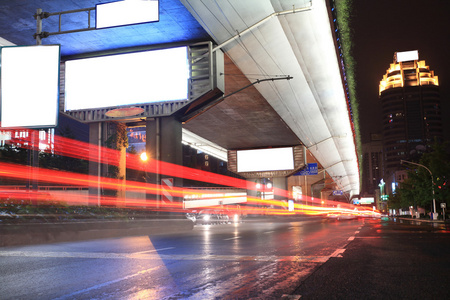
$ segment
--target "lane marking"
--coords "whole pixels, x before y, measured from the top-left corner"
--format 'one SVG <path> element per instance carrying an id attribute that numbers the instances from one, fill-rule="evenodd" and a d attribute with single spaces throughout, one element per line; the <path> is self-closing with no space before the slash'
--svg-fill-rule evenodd
<path id="1" fill-rule="evenodd" d="M 313 262 L 322 263 L 327 261 L 331 256 L 297 256 L 255 255 L 225 255 L 191 254 L 161 254 L 153 253 L 149 254 L 121 253 L 111 253 L 67 252 L 53 252 L 31 251 L 0 251 L 0 257 L 24 257 L 47 258 L 76 258 L 107 259 L 130 259 L 153 260 L 179 260 L 184 261 L 188 260 L 197 261 L 205 260 L 224 261 L 250 261 L 273 262 L 287 261 L 288 262 Z"/>
<path id="2" fill-rule="evenodd" d="M 342 257 L 342 253 L 344 253 L 346 249 L 337 249 L 337 250 L 333 252 L 330 256 L 331 257 Z"/>
<path id="3" fill-rule="evenodd" d="M 283 294 L 281 298 L 281 300 L 299 300 L 301 297 L 301 295 L 293 295 Z"/>
<path id="4" fill-rule="evenodd" d="M 355 231 L 355 235 L 356 234 L 360 233 L 360 231 Z"/>
<path id="5" fill-rule="evenodd" d="M 174 249 L 174 247 L 168 247 L 170 248 L 165 248 L 146 251 L 131 253 L 117 253 L 95 252 L 67 252 L 35 251 L 0 251 L 0 257 L 12 257 L 16 256 L 27 257 L 56 258 L 80 258 L 103 259 L 146 259 L 146 256 L 152 255 L 156 258 L 161 256 L 156 252 L 165 250 Z M 150 252 L 149 255 L 145 253 Z"/>
<path id="6" fill-rule="evenodd" d="M 352 236 L 348 238 L 348 241 L 353 241 L 355 238 L 355 236 Z"/>
<path id="7" fill-rule="evenodd" d="M 264 232 L 264 234 L 268 234 L 276 232 L 274 231 L 268 231 Z"/>
<path id="8" fill-rule="evenodd" d="M 233 237 L 224 239 L 225 240 L 233 240 L 238 239 L 241 237 L 239 236 L 235 236 L 237 237 Z"/>
<path id="9" fill-rule="evenodd" d="M 71 299 L 75 296 L 83 293 L 98 289 L 112 284 L 126 280 L 133 278 L 137 276 L 144 275 L 144 274 L 152 272 L 162 267 L 163 266 L 159 266 L 155 267 L 140 271 L 134 274 L 129 275 L 124 277 L 109 281 L 100 284 L 84 289 L 77 291 L 67 295 L 65 295 L 54 299 Z"/>
<path id="10" fill-rule="evenodd" d="M 168 247 L 166 248 L 156 249 L 144 251 L 136 252 L 132 253 L 134 254 L 142 254 L 156 252 L 167 250 L 175 249 L 175 247 Z"/>

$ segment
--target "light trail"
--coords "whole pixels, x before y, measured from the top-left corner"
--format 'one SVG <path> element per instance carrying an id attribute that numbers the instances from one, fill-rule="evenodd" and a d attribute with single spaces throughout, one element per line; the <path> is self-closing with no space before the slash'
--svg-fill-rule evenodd
<path id="1" fill-rule="evenodd" d="M 126 190 L 132 190 L 145 193 L 145 199 L 138 199 L 131 197 L 101 196 L 93 195 L 80 196 L 79 193 L 63 191 L 52 191 L 50 200 L 48 191 L 27 191 L 13 190 L 0 186 L 0 200 L 12 198 L 17 199 L 21 198 L 36 202 L 42 203 L 54 201 L 94 205 L 100 202 L 101 205 L 122 207 L 139 209 L 184 212 L 182 201 L 162 202 L 157 200 L 157 196 L 162 194 L 163 190 L 160 185 L 128 180 L 124 181 L 116 179 L 62 171 L 52 170 L 8 163 L 0 161 L 0 177 L 24 181 L 29 180 L 36 180 L 38 185 L 47 184 L 54 184 L 64 186 L 70 185 L 81 187 L 98 188 L 115 191 Z M 374 213 L 374 210 L 358 208 L 352 205 L 333 201 L 320 200 L 310 197 L 303 196 L 301 203 L 294 203 L 294 212 L 289 211 L 287 201 L 262 199 L 248 196 L 246 206 L 228 205 L 227 210 L 233 212 L 244 214 L 273 215 L 288 215 L 303 214 L 308 215 L 347 214 L 358 216 Z M 132 169 L 149 173 L 155 173 L 157 165 L 161 175 L 181 178 L 247 190 L 257 190 L 255 183 L 253 182 L 177 165 L 152 159 L 144 163 L 138 155 L 127 154 L 127 169 Z M 119 156 L 119 151 L 59 136 L 54 136 L 54 147 L 50 150 L 52 154 L 90 161 L 108 165 L 118 166 Z M 187 195 L 213 197 L 226 200 L 231 197 L 207 189 L 203 190 L 174 187 L 170 189 L 164 188 L 173 196 L 182 199 Z M 19 145 L 23 148 L 37 150 L 33 145 L 30 134 L 26 137 L 12 137 L 11 144 Z M 289 192 L 282 189 L 273 188 L 274 197 L 290 199 Z M 210 206 L 207 208 L 218 209 L 224 209 L 220 206 Z"/>

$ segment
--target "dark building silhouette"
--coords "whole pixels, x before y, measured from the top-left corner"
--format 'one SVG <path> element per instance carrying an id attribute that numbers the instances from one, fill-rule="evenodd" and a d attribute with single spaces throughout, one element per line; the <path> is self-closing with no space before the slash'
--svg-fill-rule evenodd
<path id="1" fill-rule="evenodd" d="M 382 127 L 383 143 L 384 179 L 388 182 L 395 182 L 395 172 L 401 170 L 400 160 L 417 160 L 423 152 L 427 151 L 437 138 L 438 142 L 443 140 L 443 131 L 438 77 L 434 73 L 426 64 L 424 60 L 419 60 L 418 51 L 410 51 L 406 52 L 396 52 L 393 61 L 380 83 L 379 89 L 382 114 Z"/>
<path id="2" fill-rule="evenodd" d="M 373 195 L 374 191 L 378 189 L 378 185 L 383 177 L 382 170 L 383 170 L 382 145 L 382 138 L 381 134 L 371 134 L 371 141 L 362 145 L 363 155 L 363 170 L 362 195 Z"/>

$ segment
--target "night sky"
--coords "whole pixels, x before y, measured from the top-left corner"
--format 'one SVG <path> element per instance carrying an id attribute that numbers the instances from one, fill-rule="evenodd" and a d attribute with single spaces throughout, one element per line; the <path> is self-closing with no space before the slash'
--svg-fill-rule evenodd
<path id="1" fill-rule="evenodd" d="M 353 12 L 351 23 L 353 38 L 353 54 L 356 64 L 357 95 L 360 107 L 360 122 L 362 143 L 370 142 L 370 133 L 381 133 L 381 111 L 378 96 L 379 83 L 393 59 L 394 52 L 414 50 L 419 50 L 419 60 L 424 60 L 439 78 L 444 124 L 444 136 L 450 141 L 450 0 L 410 0 L 406 1 L 394 0 L 353 0 Z"/>

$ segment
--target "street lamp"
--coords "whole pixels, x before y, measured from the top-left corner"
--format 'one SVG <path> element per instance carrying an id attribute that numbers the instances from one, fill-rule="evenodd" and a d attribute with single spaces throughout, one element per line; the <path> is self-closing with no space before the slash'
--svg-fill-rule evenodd
<path id="1" fill-rule="evenodd" d="M 140 155 L 140 159 L 144 162 L 146 162 L 148 160 L 148 156 L 146 152 L 142 152 Z"/>
<path id="2" fill-rule="evenodd" d="M 141 160 L 144 164 L 142 167 L 144 172 L 144 181 L 147 182 L 148 182 L 147 164 L 147 163 L 149 159 L 149 155 L 148 157 L 147 152 L 143 151 L 139 156 Z"/>
<path id="3" fill-rule="evenodd" d="M 430 173 L 432 182 L 432 188 L 433 206 L 433 220 L 436 213 L 435 196 L 434 185 L 434 181 L 432 173 L 427 167 L 421 164 L 416 163 L 408 161 L 402 160 L 400 162 L 401 164 L 405 163 L 409 163 L 415 165 L 420 166 L 424 168 Z"/>

